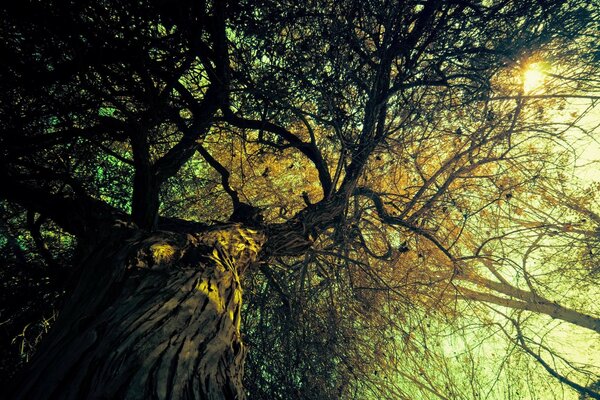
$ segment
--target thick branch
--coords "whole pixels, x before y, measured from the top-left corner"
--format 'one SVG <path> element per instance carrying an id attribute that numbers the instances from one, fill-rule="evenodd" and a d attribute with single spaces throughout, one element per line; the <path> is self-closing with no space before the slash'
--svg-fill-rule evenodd
<path id="1" fill-rule="evenodd" d="M 71 195 L 54 194 L 25 184 L 4 172 L 0 176 L 2 183 L 0 187 L 0 197 L 18 204 L 28 209 L 44 215 L 51 219 L 59 226 L 66 231 L 80 237 L 93 234 L 95 230 L 107 225 L 112 225 L 120 219 L 126 219 L 126 216 L 102 201 L 94 199 L 83 194 Z"/>
<path id="2" fill-rule="evenodd" d="M 462 275 L 457 277 L 457 279 L 471 282 L 479 286 L 487 288 L 511 297 L 513 297 L 526 302 L 532 302 L 541 301 L 550 303 L 550 302 L 534 293 L 520 289 L 503 282 L 496 282 L 492 280 L 477 276 L 472 277 L 467 275 Z"/>
<path id="3" fill-rule="evenodd" d="M 229 180 L 230 176 L 230 172 L 211 155 L 203 146 L 199 145 L 198 150 L 199 154 L 206 160 L 208 164 L 212 167 L 220 174 L 221 178 L 221 183 L 224 190 L 228 193 L 232 200 L 234 209 L 238 207 L 240 203 L 239 196 L 237 192 L 230 185 Z"/>
<path id="4" fill-rule="evenodd" d="M 594 331 L 600 333 L 600 319 L 573 310 L 552 302 L 542 301 L 531 301 L 527 302 L 505 298 L 486 293 L 474 291 L 463 287 L 457 286 L 457 288 L 464 297 L 471 300 L 486 302 L 509 308 L 545 314 L 553 318 L 562 320 Z"/>
<path id="5" fill-rule="evenodd" d="M 163 183 L 169 178 L 175 175 L 179 170 L 193 155 L 199 148 L 198 139 L 204 136 L 212 124 L 212 119 L 219 107 L 219 103 L 223 101 L 223 87 L 213 82 L 207 91 L 203 100 L 192 109 L 194 120 L 192 127 L 184 131 L 181 140 L 159 159 L 156 162 L 154 166 L 154 173 L 159 184 Z"/>
<path id="6" fill-rule="evenodd" d="M 264 256 L 268 257 L 275 256 L 298 255 L 305 253 L 312 245 L 315 238 L 319 232 L 335 224 L 343 213 L 347 204 L 347 199 L 339 194 L 328 200 L 323 200 L 318 203 L 309 205 L 298 213 L 287 222 L 279 224 L 272 224 L 266 227 L 266 231 L 268 239 L 264 247 Z"/>
<path id="7" fill-rule="evenodd" d="M 197 142 L 200 137 L 204 136 L 211 124 L 215 113 L 222 105 L 227 103 L 229 86 L 229 62 L 228 43 L 226 35 L 226 19 L 225 2 L 216 1 L 214 11 L 214 18 L 208 26 L 210 31 L 213 44 L 212 63 L 201 50 L 197 56 L 202 60 L 210 79 L 211 83 L 201 102 L 197 101 L 187 88 L 178 81 L 172 82 L 175 88 L 185 100 L 193 115 L 195 121 L 190 129 L 185 131 L 181 141 L 156 162 L 156 174 L 160 184 L 170 177 L 175 175 L 184 163 L 191 158 L 198 147 Z"/>
<path id="8" fill-rule="evenodd" d="M 325 197 L 331 192 L 332 182 L 330 174 L 326 163 L 321 153 L 315 144 L 304 142 L 295 135 L 284 128 L 280 126 L 267 121 L 254 120 L 238 117 L 230 109 L 224 109 L 224 120 L 229 123 L 239 128 L 246 129 L 250 129 L 267 131 L 276 134 L 288 142 L 294 147 L 304 154 L 314 165 L 317 170 L 322 189 Z"/>
<path id="9" fill-rule="evenodd" d="M 175 176 L 180 169 L 193 155 L 198 149 L 199 145 L 198 140 L 204 136 L 212 124 L 214 115 L 221 106 L 227 102 L 229 78 L 228 74 L 229 66 L 228 45 L 225 30 L 226 23 L 225 6 L 224 2 L 215 2 L 214 23 L 210 25 L 211 38 L 214 46 L 213 52 L 214 60 L 208 60 L 204 55 L 200 55 L 211 82 L 202 100 L 198 101 L 183 84 L 174 78 L 170 82 L 186 103 L 193 115 L 193 125 L 182 130 L 183 135 L 179 142 L 172 147 L 152 165 L 148 167 L 149 161 L 144 151 L 144 146 L 136 146 L 141 150 L 136 162 L 136 173 L 134 183 L 133 213 L 135 222 L 141 227 L 150 230 L 155 228 L 158 220 L 159 198 L 160 187 L 169 178 Z M 131 142 L 135 150 L 135 144 L 141 140 L 135 136 Z"/>
<path id="10" fill-rule="evenodd" d="M 27 224 L 29 231 L 39 253 L 42 257 L 48 266 L 53 268 L 57 268 L 58 266 L 47 246 L 42 236 L 40 229 L 46 218 L 41 214 L 36 220 L 35 213 L 28 209 L 27 214 Z"/>
<path id="11" fill-rule="evenodd" d="M 131 140 L 135 170 L 133 182 L 132 211 L 133 220 L 141 229 L 152 230 L 155 226 L 158 215 L 159 201 L 159 186 L 152 169 L 150 154 L 150 148 L 146 131 L 138 131 L 133 133 Z"/>
<path id="12" fill-rule="evenodd" d="M 367 197 L 372 200 L 374 204 L 379 217 L 384 223 L 391 225 L 396 225 L 404 227 L 417 234 L 424 237 L 435 245 L 440 250 L 445 254 L 447 258 L 453 262 L 456 260 L 453 255 L 432 235 L 425 230 L 409 223 L 403 220 L 402 218 L 390 215 L 385 209 L 383 202 L 379 194 L 376 193 L 370 189 L 361 187 L 354 191 L 355 195 L 361 195 Z"/>
<path id="13" fill-rule="evenodd" d="M 111 117 L 105 117 L 99 116 L 97 124 L 86 128 L 74 127 L 67 127 L 56 132 L 33 135 L 23 131 L 7 130 L 4 129 L 0 130 L 0 139 L 7 159 L 15 159 L 21 156 L 32 154 L 38 151 L 68 143 L 78 138 L 84 138 L 97 142 L 107 139 L 118 141 L 122 141 L 126 138 L 125 133 L 130 127 L 124 122 Z"/>

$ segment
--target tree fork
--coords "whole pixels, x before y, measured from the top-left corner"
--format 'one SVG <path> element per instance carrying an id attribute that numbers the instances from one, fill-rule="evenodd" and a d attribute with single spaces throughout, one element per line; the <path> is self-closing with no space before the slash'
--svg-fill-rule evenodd
<path id="1" fill-rule="evenodd" d="M 115 398 L 138 399 L 245 399 L 242 381 L 245 352 L 240 333 L 240 314 L 242 291 L 239 277 L 256 258 L 265 239 L 261 232 L 244 228 L 237 223 L 209 228 L 202 233 L 188 234 L 161 231 L 152 233 L 122 228 L 112 232 L 99 244 L 90 249 L 81 261 L 82 269 L 79 283 L 33 361 L 25 380 L 14 397 L 18 399 L 82 399 Z"/>

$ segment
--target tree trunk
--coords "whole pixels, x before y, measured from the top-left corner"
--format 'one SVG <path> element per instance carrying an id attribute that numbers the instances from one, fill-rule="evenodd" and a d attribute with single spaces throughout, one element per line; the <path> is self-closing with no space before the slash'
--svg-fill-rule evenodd
<path id="1" fill-rule="evenodd" d="M 120 230 L 91 249 L 84 258 L 80 280 L 74 292 L 36 356 L 16 399 L 243 399 L 242 375 L 245 352 L 240 336 L 241 287 L 239 277 L 247 266 L 254 261 L 264 241 L 263 234 L 231 224 L 193 235 L 168 232 L 145 233 L 138 230 Z"/>

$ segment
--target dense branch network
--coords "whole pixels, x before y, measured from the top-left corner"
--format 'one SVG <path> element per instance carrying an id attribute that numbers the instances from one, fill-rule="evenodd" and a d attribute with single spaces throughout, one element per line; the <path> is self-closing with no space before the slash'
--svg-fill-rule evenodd
<path id="1" fill-rule="evenodd" d="M 597 101 L 597 56 L 592 47 L 599 14 L 588 2 L 428 1 L 389 2 L 315 1 L 302 6 L 275 1 L 212 1 L 167 4 L 161 1 L 111 5 L 104 1 L 63 8 L 53 2 L 22 12 L 13 5 L 3 6 L 7 51 L 12 60 L 2 67 L 1 91 L 0 198 L 25 211 L 22 223 L 47 264 L 57 263 L 44 246 L 44 229 L 49 220 L 84 244 L 110 232 L 134 232 L 138 235 L 198 235 L 222 227 L 265 236 L 255 267 L 246 270 L 250 296 L 248 328 L 256 342 L 272 340 L 296 350 L 315 326 L 323 328 L 312 343 L 315 361 L 330 350 L 339 382 L 350 379 L 355 388 L 376 392 L 378 385 L 403 392 L 367 369 L 379 363 L 427 393 L 440 396 L 440 384 L 389 363 L 376 347 L 404 353 L 427 347 L 428 335 L 442 337 L 407 309 L 459 323 L 461 301 L 549 317 L 600 333 L 599 314 L 583 298 L 570 297 L 565 288 L 590 272 L 582 261 L 573 271 L 566 268 L 577 250 L 593 264 L 597 250 L 598 215 L 591 193 L 573 200 L 560 172 L 569 167 L 569 156 L 557 151 L 586 115 L 582 111 L 559 129 L 552 112 L 566 116 L 571 99 L 590 101 L 588 112 Z M 546 91 L 525 93 L 521 75 L 531 60 L 555 59 L 560 72 L 548 74 Z M 598 395 L 576 378 L 569 380 L 533 351 L 521 330 L 513 341 L 561 383 L 592 397 Z M 285 384 L 312 385 L 308 367 Z M 273 363 L 252 372 L 267 387 Z M 350 393 L 349 386 L 328 387 L 330 398 Z M 480 317 L 465 311 L 465 322 Z M 415 343 L 418 324 L 423 345 Z M 361 347 L 365 337 L 376 349 Z M 357 316 L 355 327 L 344 316 Z"/>

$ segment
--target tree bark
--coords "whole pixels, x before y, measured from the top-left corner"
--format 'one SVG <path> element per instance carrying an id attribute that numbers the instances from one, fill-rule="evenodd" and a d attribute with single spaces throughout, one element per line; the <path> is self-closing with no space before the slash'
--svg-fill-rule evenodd
<path id="1" fill-rule="evenodd" d="M 131 228 L 116 229 L 87 251 L 81 263 L 81 275 L 77 287 L 36 356 L 21 388 L 15 395 L 17 399 L 245 399 L 242 381 L 245 352 L 240 335 L 240 314 L 242 290 L 239 277 L 255 259 L 264 241 L 262 234 L 233 223 L 195 234 L 167 232 L 149 233 Z"/>

